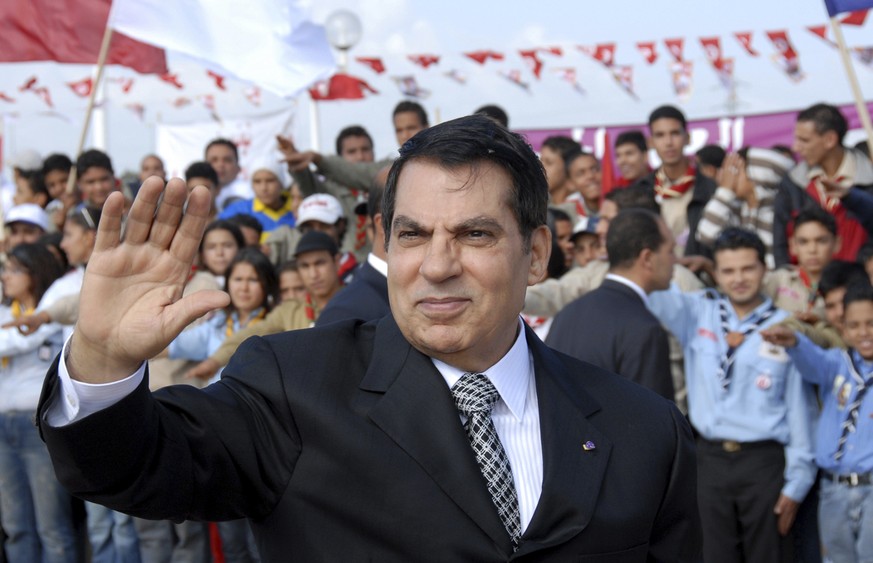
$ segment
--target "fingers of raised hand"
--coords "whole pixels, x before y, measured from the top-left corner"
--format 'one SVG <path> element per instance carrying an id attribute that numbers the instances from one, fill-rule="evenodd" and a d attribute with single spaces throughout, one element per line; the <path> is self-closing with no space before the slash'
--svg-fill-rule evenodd
<path id="1" fill-rule="evenodd" d="M 190 262 L 198 250 L 209 214 L 211 203 L 211 195 L 205 186 L 196 186 L 188 197 L 184 215 L 169 246 L 170 253 L 180 260 L 186 263 Z"/>
<path id="2" fill-rule="evenodd" d="M 153 221 L 163 193 L 164 182 L 156 177 L 150 177 L 144 181 L 130 209 L 124 231 L 124 241 L 129 244 L 140 244 L 148 240 Z M 102 215 L 100 227 L 102 228 L 104 219 Z"/>
<path id="3" fill-rule="evenodd" d="M 183 216 L 183 212 L 187 195 L 187 188 L 183 180 L 175 178 L 168 182 L 153 219 L 148 239 L 150 243 L 160 249 L 168 248 L 173 240 L 176 234 Z"/>

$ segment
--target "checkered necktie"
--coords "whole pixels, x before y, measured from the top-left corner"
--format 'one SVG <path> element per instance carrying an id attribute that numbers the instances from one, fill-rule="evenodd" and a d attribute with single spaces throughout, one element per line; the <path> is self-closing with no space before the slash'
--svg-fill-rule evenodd
<path id="1" fill-rule="evenodd" d="M 845 446 L 851 434 L 856 431 L 858 422 L 860 407 L 868 390 L 873 384 L 873 375 L 868 374 L 866 379 L 861 375 L 861 371 L 856 364 L 851 351 L 844 351 L 843 353 L 848 360 L 848 365 L 851 366 L 850 375 L 856 386 L 856 392 L 854 400 L 847 408 L 848 413 L 846 419 L 841 426 L 841 435 L 838 441 L 836 450 L 833 456 L 834 461 L 839 461 L 845 453 Z"/>
<path id="2" fill-rule="evenodd" d="M 480 469 L 486 480 L 488 489 L 500 517 L 512 541 L 513 547 L 517 548 L 520 535 L 520 518 L 517 495 L 514 485 L 510 463 L 491 419 L 491 411 L 500 394 L 484 374 L 466 373 L 451 389 L 457 407 L 460 413 L 467 417 L 464 427 L 473 449 Z"/>

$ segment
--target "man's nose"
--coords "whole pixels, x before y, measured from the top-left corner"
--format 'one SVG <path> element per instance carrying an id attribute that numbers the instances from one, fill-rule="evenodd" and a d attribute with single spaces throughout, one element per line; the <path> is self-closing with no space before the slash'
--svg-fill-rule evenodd
<path id="1" fill-rule="evenodd" d="M 433 283 L 437 283 L 443 281 L 459 274 L 462 270 L 458 254 L 459 250 L 450 238 L 446 237 L 434 237 L 428 244 L 427 250 L 422 260 L 420 271 L 421 275 Z"/>

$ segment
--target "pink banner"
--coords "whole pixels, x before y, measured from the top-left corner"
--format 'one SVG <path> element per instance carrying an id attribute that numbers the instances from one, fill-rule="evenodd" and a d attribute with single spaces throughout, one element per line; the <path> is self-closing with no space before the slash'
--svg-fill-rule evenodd
<path id="1" fill-rule="evenodd" d="M 777 144 L 791 146 L 793 142 L 794 128 L 798 111 L 772 114 L 718 118 L 688 121 L 688 128 L 691 138 L 685 154 L 692 154 L 704 145 L 717 144 L 729 151 L 735 151 L 746 146 L 769 147 Z M 622 132 L 629 130 L 640 130 L 648 136 L 647 124 L 612 126 L 542 130 L 517 130 L 526 137 L 536 151 L 547 137 L 555 135 L 569 136 L 580 142 L 600 159 L 603 154 L 603 140 L 607 132 L 613 143 Z M 850 137 L 847 144 L 852 144 L 866 137 L 863 133 L 859 135 L 852 135 L 852 130 L 863 128 L 854 105 L 848 105 L 839 107 L 849 124 Z M 873 102 L 868 102 L 868 110 L 873 114 Z"/>

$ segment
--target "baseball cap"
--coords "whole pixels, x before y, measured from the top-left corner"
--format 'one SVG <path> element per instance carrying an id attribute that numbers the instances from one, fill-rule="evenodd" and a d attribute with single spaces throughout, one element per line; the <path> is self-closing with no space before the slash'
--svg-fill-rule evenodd
<path id="1" fill-rule="evenodd" d="M 17 153 L 9 159 L 10 166 L 14 169 L 28 171 L 41 170 L 43 162 L 42 158 L 38 152 L 32 149 L 26 149 Z"/>
<path id="2" fill-rule="evenodd" d="M 32 224 L 38 226 L 44 231 L 49 231 L 49 218 L 46 212 L 39 205 L 27 203 L 15 206 L 10 209 L 6 215 L 5 224 L 7 226 L 13 223 L 20 222 Z"/>
<path id="3" fill-rule="evenodd" d="M 310 231 L 302 236 L 299 241 L 295 250 L 294 256 L 295 258 L 302 254 L 313 251 L 326 250 L 333 256 L 339 253 L 338 245 L 331 236 L 323 232 L 317 231 Z"/>
<path id="4" fill-rule="evenodd" d="M 596 226 L 598 222 L 598 217 L 590 217 L 582 216 L 574 226 L 573 231 L 571 236 L 571 240 L 574 240 L 580 236 L 586 234 L 596 235 Z"/>
<path id="5" fill-rule="evenodd" d="M 333 225 L 340 219 L 344 217 L 343 209 L 340 203 L 334 196 L 327 194 L 320 193 L 309 196 L 302 201 L 298 210 L 298 216 L 296 222 L 298 226 L 308 221 L 315 220 L 329 225 Z"/>

